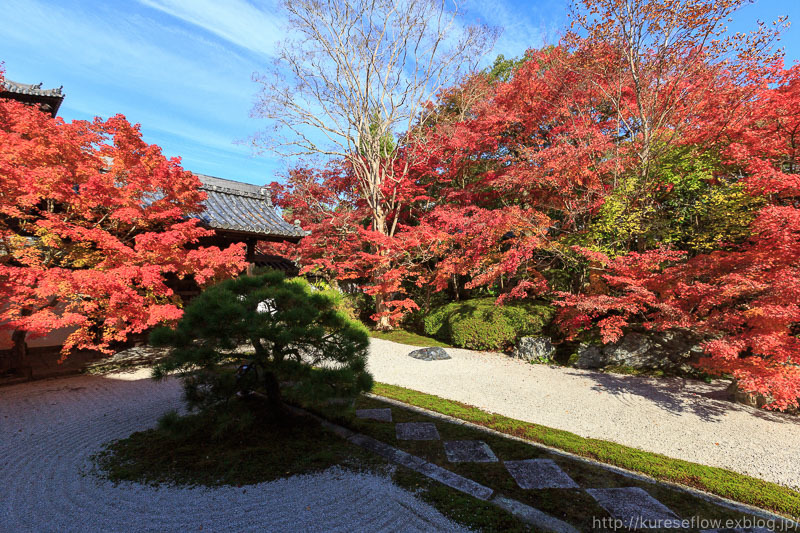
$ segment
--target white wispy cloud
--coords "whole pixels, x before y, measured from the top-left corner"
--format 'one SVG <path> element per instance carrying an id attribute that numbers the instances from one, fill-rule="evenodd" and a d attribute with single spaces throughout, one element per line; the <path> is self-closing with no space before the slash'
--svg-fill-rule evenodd
<path id="1" fill-rule="evenodd" d="M 202 41 L 186 42 L 190 37 L 177 30 L 159 26 L 156 22 L 139 17 L 115 18 L 109 13 L 87 11 L 79 12 L 30 0 L 8 0 L 3 7 L 5 21 L 1 30 L 5 45 L 15 42 L 30 48 L 32 61 L 25 65 L 8 65 L 8 69 L 17 68 L 44 70 L 55 67 L 70 69 L 86 81 L 93 81 L 104 87 L 114 86 L 143 95 L 151 94 L 161 99 L 172 99 L 176 105 L 199 93 L 217 93 L 233 98 L 252 91 L 252 87 L 247 86 L 252 65 L 229 51 L 220 50 Z M 36 64 L 37 56 L 44 57 L 51 65 Z"/>
<path id="2" fill-rule="evenodd" d="M 539 0 L 535 2 L 524 1 L 513 3 L 508 0 L 492 2 L 486 2 L 482 0 L 466 0 L 467 17 L 477 17 L 481 22 L 500 28 L 502 32 L 492 52 L 489 56 L 490 62 L 500 53 L 509 58 L 522 56 L 527 49 L 540 47 L 544 45 L 557 43 L 562 26 L 566 18 L 567 0 Z"/>
<path id="3" fill-rule="evenodd" d="M 274 5 L 255 6 L 244 0 L 229 0 L 222 2 L 215 0 L 140 0 L 141 3 L 204 29 L 228 41 L 258 54 L 271 55 L 274 51 L 276 41 L 282 37 L 283 32 L 281 19 Z"/>
<path id="4" fill-rule="evenodd" d="M 249 148 L 233 144 L 235 140 L 248 137 L 261 126 L 248 117 L 256 87 L 250 79 L 253 71 L 263 68 L 267 60 L 199 28 L 137 4 L 78 4 L 68 7 L 45 0 L 3 0 L 3 23 L 0 27 L 0 61 L 4 60 L 8 77 L 21 82 L 43 82 L 51 86 L 63 85 L 67 96 L 59 114 L 67 119 L 125 114 L 131 122 L 141 122 L 145 140 L 160 144 L 166 154 L 183 156 L 185 168 L 236 178 L 253 179 L 266 166 L 272 168 L 275 162 L 268 159 L 252 160 Z"/>

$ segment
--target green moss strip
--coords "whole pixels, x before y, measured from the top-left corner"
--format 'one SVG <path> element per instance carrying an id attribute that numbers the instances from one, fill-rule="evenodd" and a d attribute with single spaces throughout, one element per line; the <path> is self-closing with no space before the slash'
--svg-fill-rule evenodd
<path id="1" fill-rule="evenodd" d="M 469 405 L 389 384 L 376 383 L 372 392 L 378 395 L 476 424 L 533 442 L 539 443 L 577 455 L 646 475 L 655 479 L 672 482 L 702 490 L 712 494 L 795 518 L 800 517 L 800 492 L 769 482 L 720 468 L 707 466 L 629 447 L 608 441 L 581 437 L 569 432 L 486 412 Z"/>
<path id="2" fill-rule="evenodd" d="M 369 330 L 370 337 L 376 338 L 413 346 L 430 347 L 440 347 L 447 348 L 452 346 L 435 339 L 400 329 L 385 331 Z"/>

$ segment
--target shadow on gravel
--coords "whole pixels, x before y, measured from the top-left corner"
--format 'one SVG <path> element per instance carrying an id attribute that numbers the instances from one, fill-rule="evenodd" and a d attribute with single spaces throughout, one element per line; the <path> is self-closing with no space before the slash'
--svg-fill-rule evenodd
<path id="1" fill-rule="evenodd" d="M 623 395 L 635 395 L 648 399 L 660 408 L 676 415 L 690 413 L 706 421 L 717 421 L 729 412 L 742 411 L 763 419 L 774 422 L 800 425 L 800 417 L 753 408 L 730 401 L 726 392 L 727 383 L 722 381 L 709 384 L 700 381 L 681 378 L 658 378 L 597 372 L 568 372 L 568 374 L 590 378 L 597 383 L 591 388 L 599 392 L 619 396 L 624 403 Z"/>

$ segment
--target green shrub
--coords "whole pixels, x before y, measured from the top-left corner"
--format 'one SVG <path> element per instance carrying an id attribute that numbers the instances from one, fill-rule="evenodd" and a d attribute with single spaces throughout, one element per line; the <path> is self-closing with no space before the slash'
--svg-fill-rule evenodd
<path id="1" fill-rule="evenodd" d="M 554 310 L 551 305 L 529 302 L 515 303 L 499 306 L 495 305 L 495 298 L 483 298 L 458 302 L 454 302 L 433 310 L 424 320 L 425 333 L 442 341 L 465 348 L 480 350 L 498 350 L 511 348 L 519 337 L 540 335 L 553 318 Z"/>

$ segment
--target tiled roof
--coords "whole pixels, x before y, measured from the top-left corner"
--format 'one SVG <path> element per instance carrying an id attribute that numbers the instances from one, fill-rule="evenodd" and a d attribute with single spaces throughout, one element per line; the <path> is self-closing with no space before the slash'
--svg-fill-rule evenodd
<path id="1" fill-rule="evenodd" d="M 206 210 L 198 216 L 209 228 L 251 234 L 255 237 L 277 237 L 296 240 L 308 234 L 299 227 L 286 222 L 278 213 L 272 204 L 268 191 L 258 186 L 204 175 L 196 173 L 202 184 L 201 189 L 207 193 Z"/>
<path id="2" fill-rule="evenodd" d="M 64 98 L 62 91 L 62 87 L 51 89 L 41 89 L 42 84 L 24 84 L 5 79 L 0 84 L 0 97 L 19 101 L 31 105 L 36 105 L 43 111 L 54 117 L 56 116 Z"/>
<path id="3" fill-rule="evenodd" d="M 5 79 L 0 86 L 3 90 L 11 93 L 60 98 L 63 97 L 62 91 L 63 87 L 51 89 L 42 89 L 42 83 L 36 84 L 24 84 Z"/>

